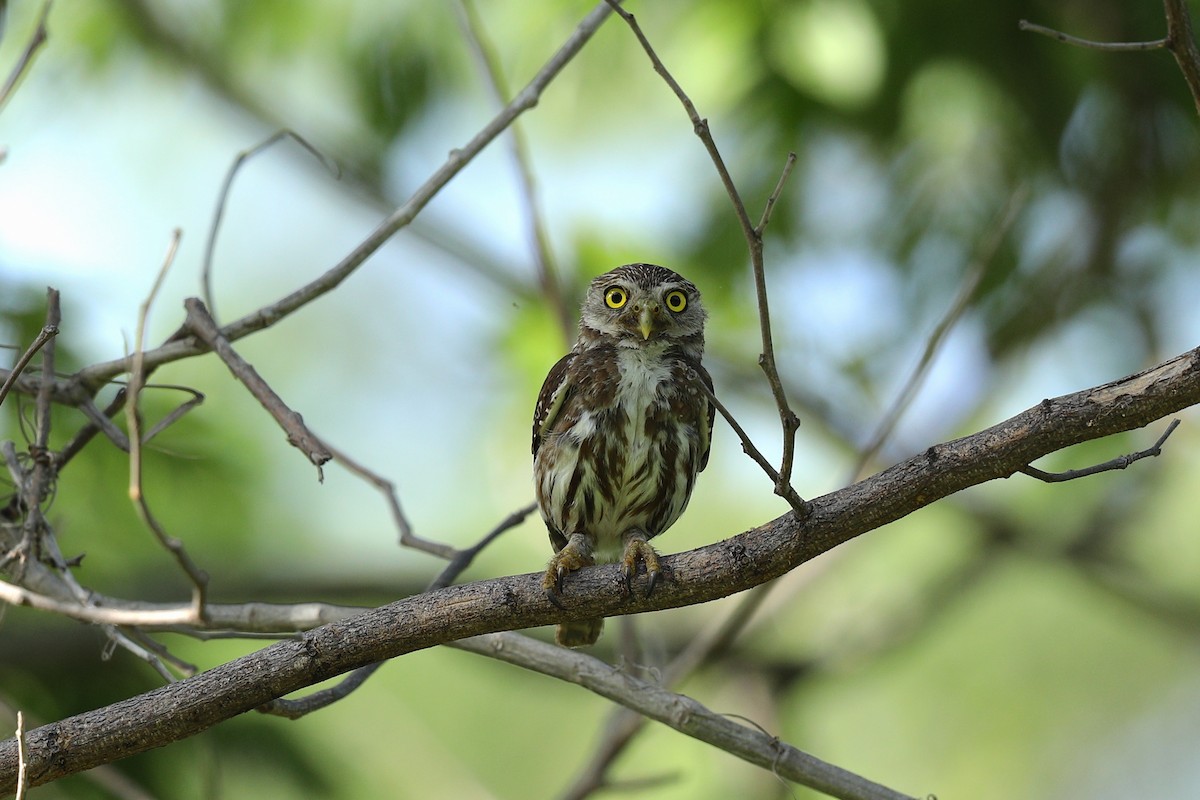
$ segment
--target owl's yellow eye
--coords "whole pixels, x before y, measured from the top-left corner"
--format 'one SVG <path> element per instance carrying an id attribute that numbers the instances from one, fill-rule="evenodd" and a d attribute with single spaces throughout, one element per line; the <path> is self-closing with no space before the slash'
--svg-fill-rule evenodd
<path id="1" fill-rule="evenodd" d="M 684 292 L 677 290 L 673 290 L 666 295 L 665 300 L 668 309 L 676 313 L 683 311 L 686 307 L 687 303 L 687 297 Z"/>
<path id="2" fill-rule="evenodd" d="M 612 287 L 605 292 L 605 301 L 609 308 L 618 309 L 626 304 L 628 297 L 626 291 L 618 287 Z"/>

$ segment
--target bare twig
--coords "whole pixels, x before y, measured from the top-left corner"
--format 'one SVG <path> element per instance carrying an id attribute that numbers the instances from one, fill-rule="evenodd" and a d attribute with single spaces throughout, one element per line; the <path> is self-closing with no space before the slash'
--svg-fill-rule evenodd
<path id="1" fill-rule="evenodd" d="M 169 534 L 153 515 L 145 498 L 142 487 L 141 426 L 139 407 L 140 394 L 144 384 L 144 369 L 143 348 L 146 322 L 153 302 L 175 257 L 181 236 L 181 230 L 175 229 L 161 267 L 154 283 L 140 310 L 131 362 L 126 409 L 126 419 L 129 432 L 130 478 L 129 495 L 141 520 L 154 534 L 161 545 L 170 552 L 192 583 L 192 611 L 196 619 L 203 619 L 207 588 L 208 576 L 191 558 L 181 540 Z"/>
<path id="2" fill-rule="evenodd" d="M 1174 419 L 1152 447 L 1128 454 L 1088 467 L 1055 473 L 1043 471 L 1027 464 L 1018 471 L 1047 483 L 1064 482 L 1107 471 L 1124 469 L 1143 458 L 1160 456 L 1162 448 L 1168 438 L 1180 424 L 1180 419 Z"/>
<path id="3" fill-rule="evenodd" d="M 159 434 L 177 421 L 194 408 L 201 404 L 205 399 L 205 395 L 201 392 L 186 386 L 169 384 L 146 384 L 142 389 L 166 389 L 184 392 L 191 395 L 191 399 L 185 401 L 173 409 L 143 434 L 142 441 L 143 445 L 151 441 Z"/>
<path id="4" fill-rule="evenodd" d="M 573 316 L 564 298 L 558 271 L 539 203 L 532 163 L 527 141 L 520 124 L 515 120 L 508 131 L 512 147 L 513 158 L 516 166 L 538 273 L 538 281 L 543 295 L 556 317 L 565 341 L 569 344 L 573 337 Z M 502 105 L 510 101 L 511 95 L 498 58 L 475 7 L 474 0 L 458 0 L 460 24 L 479 61 L 497 101 Z"/>
<path id="5" fill-rule="evenodd" d="M 1023 19 L 1018 22 L 1019 30 L 1037 33 L 1054 39 L 1060 42 L 1081 47 L 1112 52 L 1123 52 L 1144 51 L 1163 48 L 1168 46 L 1168 38 L 1158 40 L 1135 42 L 1100 42 L 1079 38 Z"/>
<path id="6" fill-rule="evenodd" d="M 914 397 L 919 386 L 927 374 L 936 354 L 950 331 L 967 309 L 991 262 L 1024 204 L 1027 192 L 1024 186 L 1013 194 L 974 260 L 968 267 L 958 291 L 950 305 L 929 336 L 917 364 L 870 438 L 860 451 L 849 477 L 849 483 L 860 478 L 864 469 L 891 434 L 900 418 Z"/>
<path id="7" fill-rule="evenodd" d="M 2 404 L 17 379 L 36 353 L 59 332 L 57 326 L 44 325 L 30 345 L 18 359 L 0 387 L 0 404 Z"/>
<path id="8" fill-rule="evenodd" d="M 88 424 L 79 429 L 58 455 L 58 467 L 59 471 L 91 441 L 97 433 L 103 432 L 114 445 L 125 452 L 129 452 L 129 437 L 110 420 L 118 413 L 124 409 L 127 392 L 122 386 L 104 410 L 99 409 L 91 398 L 86 397 L 76 406 L 89 420 Z M 179 405 L 152 426 L 141 438 L 142 445 L 146 444 L 167 428 L 205 400 L 204 394 L 187 386 L 166 384 L 144 384 L 141 389 L 167 389 L 189 393 L 193 396 Z"/>
<path id="9" fill-rule="evenodd" d="M 213 319 L 218 317 L 214 294 L 212 290 L 212 265 L 217 239 L 234 179 L 245 162 L 285 139 L 290 138 L 324 165 L 336 178 L 340 178 L 340 170 L 336 162 L 322 154 L 316 147 L 294 131 L 288 130 L 280 130 L 256 145 L 237 154 L 227 172 L 220 190 L 205 249 L 201 278 L 203 299 Z"/>
<path id="10" fill-rule="evenodd" d="M 367 679 L 385 663 L 381 661 L 357 669 L 351 672 L 341 681 L 329 688 L 317 691 L 298 699 L 277 698 L 268 703 L 259 706 L 257 710 L 262 713 L 295 720 L 328 706 L 344 698 L 363 685 Z"/>
<path id="11" fill-rule="evenodd" d="M 223 335 L 202 301 L 197 298 L 189 298 L 184 302 L 187 313 L 186 326 L 222 360 L 230 371 L 262 405 L 287 435 L 288 443 L 300 450 L 317 468 L 320 477 L 322 465 L 333 457 L 324 444 L 306 426 L 301 415 L 289 408 L 282 399 L 257 372 L 254 367 L 242 358 Z"/>
<path id="12" fill-rule="evenodd" d="M 743 450 L 771 479 L 777 487 L 782 487 L 781 496 L 786 500 L 796 513 L 803 517 L 807 512 L 806 503 L 795 491 L 790 484 L 782 482 L 779 473 L 757 448 L 733 415 L 707 386 L 697 378 L 695 382 L 707 396 L 709 400 L 739 438 Z"/>
<path id="13" fill-rule="evenodd" d="M 1194 37 L 1192 23 L 1186 0 L 1164 0 L 1164 7 L 1167 20 L 1167 46 L 1173 54 L 1191 93 L 1196 110 L 1200 114 L 1200 53 Z"/>
<path id="14" fill-rule="evenodd" d="M 177 606 L 166 609 L 137 609 L 133 610 L 114 607 L 82 605 L 73 600 L 62 600 L 44 595 L 4 581 L 0 581 L 0 601 L 16 606 L 25 606 L 92 623 L 132 626 L 160 627 L 196 623 L 196 616 L 190 607 Z"/>
<path id="15" fill-rule="evenodd" d="M 707 120 L 700 116 L 694 104 L 662 62 L 632 14 L 622 8 L 618 0 L 606 0 L 616 13 L 626 22 L 648 56 L 653 67 L 680 101 L 693 125 L 693 129 L 707 150 L 730 200 L 748 246 L 755 283 L 763 350 L 758 359 L 775 400 L 783 432 L 783 449 L 780 469 L 768 471 L 775 483 L 775 493 L 787 500 L 796 514 L 802 517 L 807 513 L 807 508 L 790 484 L 795 448 L 795 436 L 801 422 L 789 406 L 775 360 L 763 260 L 763 233 L 775 203 L 795 161 L 794 153 L 789 155 L 780 179 L 767 204 L 758 227 L 752 223 L 742 199 L 711 134 Z"/>
<path id="16" fill-rule="evenodd" d="M 16 714 L 17 718 L 16 737 L 18 745 L 18 757 L 19 761 L 18 778 L 15 796 L 15 800 L 22 800 L 26 796 L 28 777 L 28 758 L 26 746 L 24 716 L 23 712 L 18 710 Z"/>
<path id="17" fill-rule="evenodd" d="M 452 559 L 457 552 L 452 546 L 420 537 L 414 531 L 401 506 L 395 484 L 391 481 L 369 469 L 338 449 L 325 443 L 327 448 L 336 462 L 352 473 L 372 484 L 385 497 L 398 532 L 400 545 L 413 548 L 446 559 Z"/>
<path id="18" fill-rule="evenodd" d="M 21 55 L 0 92 L 0 110 L 5 105 L 20 80 L 31 64 L 37 52 L 45 43 L 48 37 L 46 24 L 52 3 L 47 0 L 42 7 L 35 30 Z"/>
<path id="19" fill-rule="evenodd" d="M 101 411 L 91 399 L 86 399 L 77 407 L 89 421 L 81 433 L 89 430 L 93 431 L 88 437 L 89 441 L 96 431 L 103 432 L 110 441 L 119 449 L 127 453 L 130 451 L 129 437 L 115 425 L 107 411 Z M 122 404 L 117 410 L 123 409 Z"/>
<path id="20" fill-rule="evenodd" d="M 478 554 L 503 533 L 521 524 L 528 515 L 537 507 L 535 502 L 515 511 L 508 516 L 471 547 L 460 550 L 451 558 L 450 562 L 437 577 L 430 584 L 427 591 L 432 591 L 452 584 L 470 565 Z"/>
<path id="21" fill-rule="evenodd" d="M 104 424 L 98 419 L 92 419 L 89 423 L 80 429 L 63 448 L 60 452 L 58 457 L 60 470 L 80 452 L 102 429 Z M 99 415 L 106 423 L 123 408 L 127 390 L 122 386 L 106 408 Z M 128 445 L 128 440 L 126 436 L 126 450 Z"/>
<path id="22" fill-rule="evenodd" d="M 763 213 L 758 224 L 755 228 L 755 233 L 761 239 L 770 220 L 775 206 L 797 161 L 796 153 L 789 152 L 779 178 L 775 187 L 765 203 Z"/>
<path id="23" fill-rule="evenodd" d="M 51 426 L 52 388 L 54 383 L 55 335 L 49 334 L 42 349 L 41 383 L 37 394 L 34 439 L 29 448 L 32 466 L 24 475 L 15 460 L 15 451 L 11 457 L 6 453 L 10 471 L 18 481 L 18 490 L 25 513 L 22 540 L 18 545 L 0 558 L 0 567 L 16 558 L 25 564 L 42 556 L 42 539 L 46 526 L 41 507 L 43 500 L 58 474 L 48 445 Z M 61 321 L 60 297 L 56 289 L 48 287 L 46 319 L 43 330 L 57 332 Z"/>

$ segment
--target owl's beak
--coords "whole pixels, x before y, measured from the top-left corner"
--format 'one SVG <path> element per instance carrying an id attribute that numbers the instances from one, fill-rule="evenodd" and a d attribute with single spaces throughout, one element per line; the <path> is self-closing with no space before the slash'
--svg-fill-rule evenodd
<path id="1" fill-rule="evenodd" d="M 654 313 L 651 307 L 647 306 L 640 309 L 639 320 L 639 329 L 643 336 L 643 340 L 648 340 L 653 330 L 654 317 Z"/>

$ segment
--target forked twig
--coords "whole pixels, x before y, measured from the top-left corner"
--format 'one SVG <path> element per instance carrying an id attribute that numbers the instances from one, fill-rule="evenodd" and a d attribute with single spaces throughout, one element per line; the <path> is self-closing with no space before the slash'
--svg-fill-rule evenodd
<path id="1" fill-rule="evenodd" d="M 208 579 L 207 573 L 198 567 L 187 552 L 181 540 L 169 534 L 153 515 L 145 498 L 142 485 L 142 438 L 139 408 L 140 394 L 144 384 L 143 348 L 146 322 L 153 302 L 175 257 L 182 233 L 178 228 L 173 234 L 161 267 L 150 292 L 140 308 L 131 363 L 128 398 L 125 410 L 129 434 L 130 476 L 129 495 L 141 520 L 154 534 L 161 545 L 170 552 L 192 583 L 192 611 L 197 619 L 203 619 Z"/>
<path id="2" fill-rule="evenodd" d="M 286 433 L 288 443 L 300 450 L 318 470 L 320 477 L 322 465 L 333 457 L 322 441 L 308 429 L 299 413 L 292 410 L 258 373 L 253 366 L 239 355 L 224 336 L 202 301 L 197 298 L 189 298 L 184 302 L 187 313 L 186 327 L 219 357 L 236 379 L 240 381 Z"/>
<path id="3" fill-rule="evenodd" d="M 220 190 L 205 249 L 201 278 L 203 299 L 213 318 L 218 318 L 211 279 L 213 261 L 216 243 L 233 183 L 242 166 L 250 159 L 286 138 L 290 138 L 323 164 L 336 178 L 340 178 L 340 169 L 334 161 L 323 154 L 313 145 L 293 130 L 280 130 L 256 145 L 237 154 L 234 160 L 228 169 Z"/>
<path id="4" fill-rule="evenodd" d="M 34 440 L 28 449 L 33 465 L 25 474 L 16 462 L 15 449 L 10 454 L 6 448 L 6 460 L 17 484 L 25 512 L 21 543 L 0 557 L 0 568 L 14 559 L 26 564 L 28 559 L 38 560 L 42 554 L 42 537 L 46 527 L 41 507 L 42 501 L 57 476 L 56 467 L 48 447 L 51 422 L 55 353 L 55 335 L 47 335 L 43 348 L 41 381 L 37 395 Z M 46 319 L 43 330 L 57 333 L 61 320 L 59 291 L 48 287 Z"/>
<path id="5" fill-rule="evenodd" d="M 1197 46 L 1193 32 L 1192 23 L 1186 0 L 1163 0 L 1164 10 L 1167 26 L 1167 36 L 1161 39 L 1141 42 L 1113 43 L 1097 42 L 1080 38 L 1024 20 L 1019 21 L 1018 26 L 1020 30 L 1033 32 L 1048 36 L 1061 42 L 1077 46 L 1111 52 L 1137 52 L 1165 48 L 1172 53 L 1187 85 L 1197 112 L 1200 113 L 1200 50 Z"/>
<path id="6" fill-rule="evenodd" d="M 1163 446 L 1168 438 L 1180 424 L 1180 419 L 1174 419 L 1152 447 L 1122 456 L 1085 468 L 1075 469 L 1057 473 L 1044 471 L 1028 465 L 1018 470 L 1022 473 L 1047 483 L 1064 482 L 1112 470 L 1122 470 L 1139 460 L 1149 457 L 1156 457 L 1160 455 Z"/>
<path id="7" fill-rule="evenodd" d="M 468 568 L 478 554 L 503 533 L 521 524 L 537 507 L 536 503 L 532 503 L 513 512 L 479 540 L 475 545 L 458 551 L 439 575 L 428 585 L 427 592 L 450 585 Z"/>
<path id="8" fill-rule="evenodd" d="M 755 284 L 763 349 L 758 360 L 772 392 L 780 418 L 783 435 L 783 451 L 779 470 L 772 469 L 767 473 L 775 483 L 775 493 L 783 497 L 800 518 L 807 514 L 807 506 L 790 485 L 795 446 L 795 436 L 800 424 L 798 418 L 789 406 L 775 359 L 763 260 L 763 233 L 779 195 L 795 161 L 795 155 L 790 153 L 782 174 L 757 226 L 751 221 L 741 197 L 711 134 L 707 120 L 700 116 L 693 102 L 664 65 L 633 15 L 621 7 L 619 0 L 606 0 L 611 8 L 626 22 L 649 58 L 654 69 L 664 80 L 683 106 L 696 134 L 706 148 L 729 198 L 749 249 Z"/>
<path id="9" fill-rule="evenodd" d="M 48 342 L 59 333 L 57 325 L 45 324 L 30 345 L 18 359 L 2 385 L 0 385 L 0 405 L 4 401 L 12 387 L 37 352 Z"/>

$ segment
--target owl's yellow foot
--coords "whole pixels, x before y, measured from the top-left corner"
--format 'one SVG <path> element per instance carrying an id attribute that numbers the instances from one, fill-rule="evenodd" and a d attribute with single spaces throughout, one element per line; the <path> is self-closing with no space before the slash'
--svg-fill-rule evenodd
<path id="1" fill-rule="evenodd" d="M 543 588 L 549 600 L 559 608 L 563 607 L 560 599 L 563 579 L 565 575 L 582 567 L 594 564 L 591 545 L 583 534 L 575 533 L 570 536 L 566 545 L 551 558 L 543 579 Z"/>
<path id="2" fill-rule="evenodd" d="M 651 595 L 662 574 L 657 553 L 649 543 L 645 533 L 636 530 L 626 534 L 626 543 L 622 559 L 623 569 L 627 587 L 632 595 L 632 582 L 638 571 L 638 560 L 645 564 L 648 579 L 647 598 Z"/>

